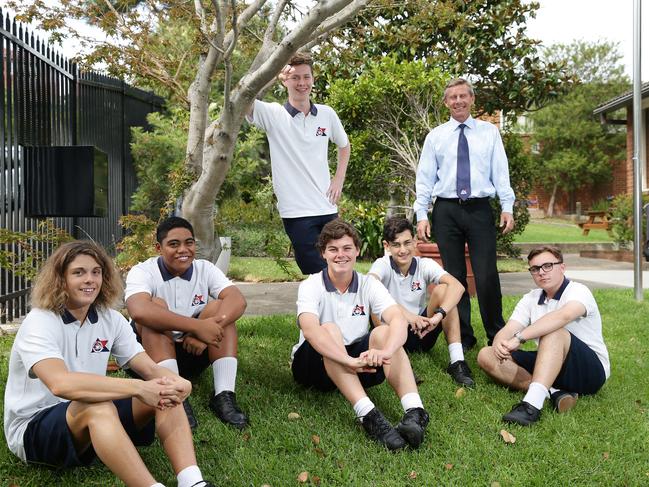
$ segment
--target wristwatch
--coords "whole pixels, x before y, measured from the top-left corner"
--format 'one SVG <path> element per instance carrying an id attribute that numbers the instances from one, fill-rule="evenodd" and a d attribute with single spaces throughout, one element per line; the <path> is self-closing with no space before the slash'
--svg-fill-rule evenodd
<path id="1" fill-rule="evenodd" d="M 441 307 L 437 307 L 434 311 L 433 315 L 438 313 L 442 315 L 442 319 L 446 318 L 447 314 L 447 312 Z"/>
<path id="2" fill-rule="evenodd" d="M 527 340 L 522 337 L 522 330 L 518 330 L 513 336 L 518 339 L 520 344 L 522 344 L 526 343 Z"/>

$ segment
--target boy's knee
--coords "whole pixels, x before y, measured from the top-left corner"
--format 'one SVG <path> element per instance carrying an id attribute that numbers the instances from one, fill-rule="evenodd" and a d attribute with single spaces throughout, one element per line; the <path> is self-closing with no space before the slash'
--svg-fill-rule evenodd
<path id="1" fill-rule="evenodd" d="M 496 362 L 496 358 L 492 346 L 482 347 L 477 356 L 477 362 L 480 368 L 486 371 L 491 370 Z"/>
<path id="2" fill-rule="evenodd" d="M 370 334 L 370 338 L 369 342 L 370 348 L 381 348 L 387 339 L 389 332 L 389 326 L 380 326 L 373 329 Z"/>
<path id="3" fill-rule="evenodd" d="M 69 425 L 73 426 L 74 423 L 82 423 L 83 425 L 102 424 L 110 423 L 115 421 L 119 421 L 119 416 L 116 407 L 112 401 L 106 401 L 94 403 L 89 403 L 77 401 L 72 401 L 68 409 L 66 416 Z"/>

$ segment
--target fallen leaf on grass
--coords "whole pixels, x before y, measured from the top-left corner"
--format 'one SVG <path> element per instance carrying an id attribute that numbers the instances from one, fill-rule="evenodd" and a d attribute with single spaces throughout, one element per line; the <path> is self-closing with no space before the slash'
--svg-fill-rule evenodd
<path id="1" fill-rule="evenodd" d="M 269 484 L 264 484 L 260 487 L 271 487 L 271 485 Z"/>
<path id="2" fill-rule="evenodd" d="M 509 444 L 513 444 L 516 442 L 516 438 L 510 433 L 503 429 L 500 432 L 501 437 L 502 437 L 504 442 Z"/>
<path id="3" fill-rule="evenodd" d="M 309 473 L 306 471 L 302 471 L 297 477 L 298 482 L 302 483 L 306 483 L 307 482 L 309 477 Z"/>
<path id="4" fill-rule="evenodd" d="M 324 452 L 321 448 L 315 446 L 314 451 L 318 456 L 318 457 L 323 458 L 326 456 Z"/>
<path id="5" fill-rule="evenodd" d="M 291 420 L 295 420 L 300 418 L 300 416 L 298 413 L 294 412 L 290 412 L 288 415 L 288 419 Z"/>
<path id="6" fill-rule="evenodd" d="M 501 484 L 499 482 L 495 481 L 490 484 L 490 487 L 501 487 Z"/>
<path id="7" fill-rule="evenodd" d="M 247 432 L 243 434 L 242 439 L 245 441 L 249 441 L 251 437 L 250 433 Z"/>
<path id="8" fill-rule="evenodd" d="M 320 437 L 317 435 L 312 435 L 312 441 L 314 445 L 319 445 L 320 441 Z"/>
<path id="9" fill-rule="evenodd" d="M 610 456 L 609 452 L 603 452 L 602 457 L 603 455 L 603 459 L 608 460 Z"/>
<path id="10" fill-rule="evenodd" d="M 321 480 L 319 476 L 314 475 L 313 477 L 312 475 L 311 482 L 315 485 L 320 485 Z"/>
<path id="11" fill-rule="evenodd" d="M 414 480 L 415 479 L 417 478 L 417 472 L 413 471 L 412 470 L 409 474 L 409 478 Z"/>
<path id="12" fill-rule="evenodd" d="M 454 465 L 450 463 L 449 463 L 445 464 L 445 466 L 446 470 L 450 470 L 453 469 Z"/>
<path id="13" fill-rule="evenodd" d="M 466 393 L 466 391 L 464 387 L 461 387 L 457 389 L 455 393 L 455 397 L 459 399 L 459 398 L 463 397 Z"/>

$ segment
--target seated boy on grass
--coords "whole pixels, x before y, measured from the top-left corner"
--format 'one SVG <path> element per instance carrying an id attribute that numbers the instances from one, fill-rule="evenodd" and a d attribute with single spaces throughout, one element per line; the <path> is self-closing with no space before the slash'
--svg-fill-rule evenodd
<path id="1" fill-rule="evenodd" d="M 32 293 L 32 308 L 19 328 L 11 352 L 4 407 L 4 431 L 10 450 L 22 460 L 32 464 L 59 468 L 87 466 L 97 457 L 128 486 L 159 486 L 139 456 L 136 446 L 150 445 L 157 434 L 175 472 L 180 487 L 205 487 L 213 485 L 204 481 L 197 466 L 190 427 L 182 407 L 178 407 L 191 391 L 191 383 L 153 362 L 137 341 L 127 320 L 111 307 L 122 295 L 121 279 L 104 250 L 92 242 L 77 241 L 61 245 L 46 262 L 35 281 Z M 143 380 L 104 376 L 111 353 L 121 367 L 131 367 Z"/>
<path id="2" fill-rule="evenodd" d="M 529 270 L 538 288 L 529 292 L 520 300 L 506 326 L 497 333 L 492 346 L 483 348 L 478 355 L 479 366 L 496 381 L 510 388 L 526 392 L 523 400 L 514 406 L 510 412 L 503 416 L 503 421 L 527 426 L 539 420 L 545 400 L 550 398 L 555 410 L 560 413 L 566 412 L 576 404 L 578 394 L 594 394 L 601 388 L 610 375 L 610 364 L 607 348 L 603 340 L 601 318 L 596 301 L 588 288 L 582 284 L 568 280 L 565 276 L 565 266 L 560 249 L 550 246 L 534 248 L 528 255 Z M 538 351 L 521 351 L 518 347 L 529 340 L 535 340 L 538 345 Z"/>
<path id="3" fill-rule="evenodd" d="M 422 443 L 429 418 L 419 395 L 408 357 L 402 347 L 407 337 L 407 323 L 399 307 L 379 281 L 353 271 L 360 247 L 360 240 L 354 228 L 339 218 L 325 224 L 318 240 L 318 249 L 327 264 L 325 269 L 310 276 L 300 284 L 297 303 L 298 322 L 300 329 L 300 340 L 292 349 L 292 373 L 297 383 L 323 391 L 339 390 L 352 406 L 357 417 L 370 437 L 393 451 L 404 447 L 408 444 L 415 449 Z M 368 397 L 364 389 L 381 383 L 386 379 L 400 399 L 405 413 L 395 429 Z M 370 313 L 375 313 L 388 325 L 370 329 Z"/>
<path id="4" fill-rule="evenodd" d="M 385 221 L 383 232 L 383 245 L 388 254 L 374 262 L 368 273 L 380 280 L 400 306 L 410 326 L 404 348 L 407 352 L 430 351 L 443 329 L 448 345 L 450 361 L 446 370 L 458 384 L 469 387 L 474 387 L 471 371 L 465 360 L 461 341 L 460 322 L 456 306 L 465 291 L 461 283 L 432 259 L 415 256 L 416 240 L 412 225 L 407 219 L 393 216 Z M 436 285 L 429 298 L 426 292 L 430 284 Z"/>
<path id="5" fill-rule="evenodd" d="M 192 225 L 184 218 L 170 217 L 160 223 L 156 231 L 158 257 L 153 257 L 134 266 L 127 275 L 125 297 L 128 311 L 135 324 L 136 331 L 145 349 L 156 363 L 187 378 L 197 376 L 210 365 L 213 372 L 214 392 L 207 405 L 221 421 L 240 429 L 247 427 L 248 419 L 236 403 L 235 386 L 238 365 L 237 356 L 238 336 L 235 322 L 245 312 L 246 302 L 241 293 L 213 263 L 203 259 L 195 259 L 196 244 Z M 184 405 L 193 430 L 197 425 L 191 407 L 187 401 Z"/>

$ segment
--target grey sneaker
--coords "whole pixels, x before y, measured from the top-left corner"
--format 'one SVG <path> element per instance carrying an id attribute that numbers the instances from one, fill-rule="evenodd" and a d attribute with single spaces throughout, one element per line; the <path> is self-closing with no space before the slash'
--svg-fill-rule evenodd
<path id="1" fill-rule="evenodd" d="M 362 419 L 362 425 L 369 437 L 383 445 L 390 450 L 398 450 L 403 448 L 407 445 L 404 439 L 391 425 L 380 411 L 375 407 L 367 414 Z"/>

